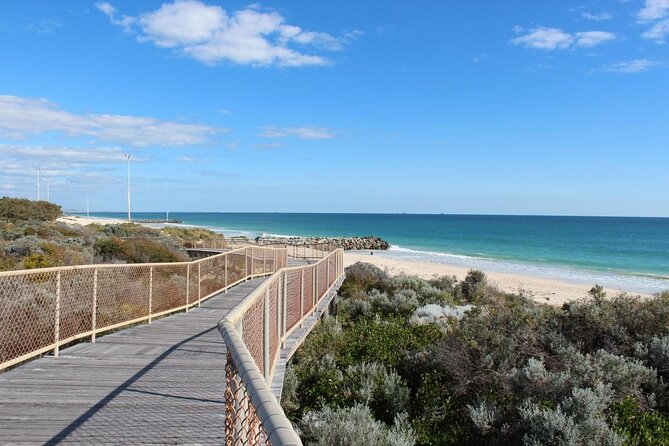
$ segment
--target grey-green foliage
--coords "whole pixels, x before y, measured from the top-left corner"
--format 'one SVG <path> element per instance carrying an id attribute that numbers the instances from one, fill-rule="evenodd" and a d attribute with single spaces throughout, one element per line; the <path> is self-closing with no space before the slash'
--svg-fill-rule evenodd
<path id="1" fill-rule="evenodd" d="M 607 385 L 611 388 L 613 401 L 620 402 L 630 395 L 645 406 L 652 406 L 654 402 L 653 390 L 657 390 L 657 378 L 654 370 L 644 366 L 641 362 L 633 359 L 611 354 L 604 351 L 599 351 L 592 355 L 579 353 L 576 349 L 560 353 L 559 369 L 547 370 L 543 361 L 539 359 L 530 358 L 522 369 L 514 369 L 507 375 L 512 389 L 519 395 L 528 396 L 535 401 L 546 400 L 560 401 L 575 388 L 592 388 L 601 385 Z"/>
<path id="2" fill-rule="evenodd" d="M 416 309 L 409 322 L 413 324 L 421 325 L 428 324 L 434 324 L 438 326 L 447 333 L 450 329 L 452 324 L 463 319 L 468 311 L 474 308 L 472 305 L 452 306 L 445 304 L 443 306 L 435 304 L 427 304 Z"/>
<path id="3" fill-rule="evenodd" d="M 389 369 L 385 366 L 377 362 L 356 364 L 348 367 L 345 373 L 347 385 L 347 399 L 369 406 L 376 417 L 389 423 L 400 414 L 407 410 L 409 401 L 409 389 L 404 381 L 395 370 Z"/>
<path id="4" fill-rule="evenodd" d="M 554 408 L 546 408 L 528 399 L 520 406 L 520 421 L 518 429 L 522 435 L 523 444 L 530 446 L 548 445 L 573 446 L 599 445 L 616 446 L 623 444 L 623 438 L 617 434 L 608 426 L 604 414 L 611 401 L 613 392 L 609 387 L 601 384 L 593 388 L 574 388 L 571 395 L 563 400 Z"/>
<path id="5" fill-rule="evenodd" d="M 383 423 L 375 420 L 368 407 L 361 404 L 357 404 L 349 408 L 333 409 L 326 407 L 321 410 L 306 413 L 301 422 L 302 434 L 306 445 L 322 446 L 414 446 L 416 441 L 415 437 L 405 414 L 398 415 L 395 420 L 392 427 L 388 427 Z"/>

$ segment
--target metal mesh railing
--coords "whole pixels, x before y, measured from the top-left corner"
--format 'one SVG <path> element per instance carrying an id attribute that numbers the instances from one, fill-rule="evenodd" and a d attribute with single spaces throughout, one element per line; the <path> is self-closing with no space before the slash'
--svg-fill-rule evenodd
<path id="1" fill-rule="evenodd" d="M 316 264 L 302 267 L 283 268 L 273 274 L 231 311 L 228 316 L 219 322 L 219 328 L 228 348 L 225 427 L 227 444 L 238 445 L 301 445 L 300 440 L 276 399 L 269 389 L 278 363 L 281 347 L 291 333 L 299 327 L 321 301 L 326 298 L 343 277 L 343 251 L 338 249 L 331 252 Z"/>
<path id="2" fill-rule="evenodd" d="M 303 242 L 296 241 L 294 245 L 282 242 L 274 242 L 270 240 L 266 240 L 258 242 L 250 240 L 246 241 L 218 240 L 196 240 L 186 241 L 182 243 L 183 247 L 187 249 L 199 249 L 206 250 L 210 249 L 215 251 L 237 249 L 247 247 L 263 247 L 286 248 L 288 257 L 303 259 L 319 259 L 323 258 L 333 251 L 337 249 L 336 245 L 329 243 L 311 243 L 307 241 Z M 266 260 L 270 262 L 274 260 L 269 256 Z"/>
<path id="3" fill-rule="evenodd" d="M 240 249 L 191 262 L 109 265 L 91 265 L 6 272 L 0 273 L 0 371 L 51 350 L 57 356 L 60 346 L 85 337 L 95 340 L 95 336 L 103 332 L 158 317 L 175 311 L 186 310 L 207 298 L 245 279 L 274 272 L 279 267 L 287 263 L 286 250 L 266 247 Z M 255 261 L 259 265 L 252 274 L 247 273 L 247 265 Z"/>

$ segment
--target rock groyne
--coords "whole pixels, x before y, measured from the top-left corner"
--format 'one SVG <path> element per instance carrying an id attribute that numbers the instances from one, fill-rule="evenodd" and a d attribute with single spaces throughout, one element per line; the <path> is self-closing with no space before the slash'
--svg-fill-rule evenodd
<path id="1" fill-rule="evenodd" d="M 390 248 L 390 244 L 386 241 L 376 236 L 356 237 L 273 237 L 264 236 L 256 238 L 256 242 L 260 245 L 280 244 L 295 245 L 331 244 L 337 248 L 341 248 L 345 250 L 386 250 Z"/>

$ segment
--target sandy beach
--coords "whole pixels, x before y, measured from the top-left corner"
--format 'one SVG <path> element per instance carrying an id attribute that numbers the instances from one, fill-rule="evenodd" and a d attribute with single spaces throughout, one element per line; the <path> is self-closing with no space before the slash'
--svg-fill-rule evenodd
<path id="1" fill-rule="evenodd" d="M 520 293 L 536 301 L 558 306 L 572 300 L 588 297 L 588 291 L 593 285 L 578 284 L 538 277 L 518 275 L 506 273 L 484 271 L 490 284 L 506 292 L 515 293 Z M 460 280 L 464 279 L 469 269 L 458 266 L 425 262 L 418 262 L 394 259 L 379 255 L 346 252 L 344 259 L 345 267 L 358 262 L 367 262 L 387 270 L 390 275 L 413 275 L 428 279 L 436 276 L 453 275 Z M 626 290 L 605 289 L 609 296 L 614 296 Z M 650 297 L 649 295 L 639 294 L 645 297 Z M 640 293 L 629 293 L 636 295 Z"/>
<path id="2" fill-rule="evenodd" d="M 115 224 L 126 223 L 126 220 L 120 219 L 111 218 L 91 217 L 75 216 L 69 215 L 58 217 L 57 221 L 70 224 L 76 224 L 85 226 L 93 223 L 98 224 Z"/>

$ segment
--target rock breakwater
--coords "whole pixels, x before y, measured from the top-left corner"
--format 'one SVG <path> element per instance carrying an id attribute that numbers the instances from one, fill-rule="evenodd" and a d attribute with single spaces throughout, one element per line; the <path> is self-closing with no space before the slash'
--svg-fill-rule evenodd
<path id="1" fill-rule="evenodd" d="M 298 245 L 322 245 L 329 244 L 345 250 L 387 250 L 391 247 L 388 242 L 376 236 L 356 237 L 272 237 L 265 236 L 256 238 L 256 242 L 261 245 L 277 244 Z"/>

